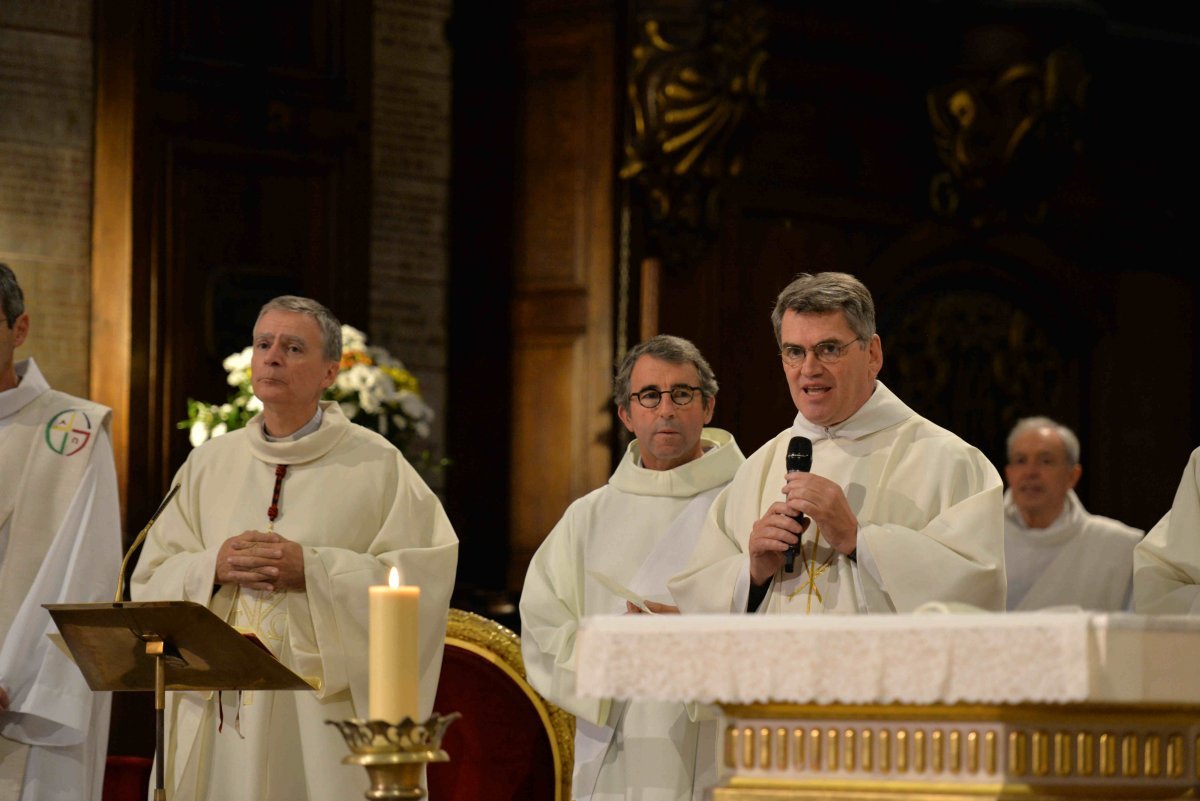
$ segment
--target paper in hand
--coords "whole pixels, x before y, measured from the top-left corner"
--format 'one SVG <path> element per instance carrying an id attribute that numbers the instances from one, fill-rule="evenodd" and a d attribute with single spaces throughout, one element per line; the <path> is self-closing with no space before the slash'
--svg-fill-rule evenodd
<path id="1" fill-rule="evenodd" d="M 604 587 L 615 595 L 633 604 L 647 614 L 656 614 L 648 608 L 645 600 L 636 595 L 632 591 L 605 575 L 596 571 L 587 571 L 588 575 L 593 578 Z"/>

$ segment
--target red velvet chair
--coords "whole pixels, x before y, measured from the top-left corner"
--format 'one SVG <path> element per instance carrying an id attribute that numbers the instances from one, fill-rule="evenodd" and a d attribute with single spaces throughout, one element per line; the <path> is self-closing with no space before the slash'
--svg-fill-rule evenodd
<path id="1" fill-rule="evenodd" d="M 450 609 L 444 658 L 434 709 L 443 715 L 458 711 L 463 716 L 449 727 L 442 744 L 451 761 L 431 764 L 428 770 L 429 797 L 435 801 L 569 801 L 573 760 L 574 717 L 544 700 L 526 681 L 518 636 L 501 624 L 467 611 Z"/>
<path id="2" fill-rule="evenodd" d="M 137 756 L 108 756 L 103 784 L 102 801 L 143 801 L 147 799 L 152 762 L 149 758 Z"/>

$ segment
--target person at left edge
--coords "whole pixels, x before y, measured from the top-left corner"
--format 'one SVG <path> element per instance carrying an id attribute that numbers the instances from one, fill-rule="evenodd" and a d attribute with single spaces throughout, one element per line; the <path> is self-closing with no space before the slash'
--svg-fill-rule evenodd
<path id="1" fill-rule="evenodd" d="M 76 665 L 46 637 L 58 631 L 42 604 L 111 601 L 121 561 L 119 495 L 109 428 L 110 409 L 50 388 L 33 358 L 14 362 L 14 350 L 24 343 L 31 324 L 14 271 L 0 263 L 0 801 L 100 801 L 109 728 L 110 693 L 92 693 Z"/>
<path id="2" fill-rule="evenodd" d="M 243 428 L 210 440 L 192 452 L 174 480 L 182 487 L 150 531 L 131 582 L 134 600 L 184 599 L 204 604 L 232 625 L 252 630 L 295 673 L 320 680 L 317 692 L 172 693 L 168 699 L 165 785 L 172 801 L 317 801 L 361 795 L 368 787 L 361 767 L 341 764 L 347 748 L 339 732 L 324 721 L 367 717 L 368 586 L 386 583 L 389 567 L 398 567 L 402 584 L 420 586 L 420 717 L 431 713 L 439 673 L 449 600 L 455 576 L 458 541 L 437 498 L 398 451 L 379 434 L 348 421 L 337 403 L 319 400 L 339 372 L 341 325 L 325 306 L 306 298 L 284 295 L 265 304 L 254 327 L 251 382 L 264 409 Z"/>

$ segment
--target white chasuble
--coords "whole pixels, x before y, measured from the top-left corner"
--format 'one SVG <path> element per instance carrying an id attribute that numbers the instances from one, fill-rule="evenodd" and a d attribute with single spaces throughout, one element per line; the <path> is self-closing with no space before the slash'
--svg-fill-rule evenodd
<path id="1" fill-rule="evenodd" d="M 0 714 L 0 801 L 100 801 L 109 729 L 110 693 L 92 693 L 76 665 L 46 636 L 58 631 L 43 604 L 112 601 L 121 559 L 121 532 L 117 481 L 109 432 L 109 409 L 50 389 L 32 358 L 15 364 L 20 384 L 0 394 L 0 679 L 10 698 L 9 710 Z"/>
<path id="2" fill-rule="evenodd" d="M 704 429 L 702 439 L 706 449 L 702 457 L 668 471 L 641 468 L 637 441 L 632 443 L 607 485 L 573 502 L 539 548 L 530 564 L 521 597 L 522 651 L 529 681 L 544 697 L 577 716 L 573 794 L 578 801 L 633 801 L 686 801 L 699 798 L 716 781 L 715 721 L 694 722 L 683 704 L 586 699 L 575 695 L 575 638 L 579 622 L 587 616 L 625 613 L 625 602 L 606 583 L 630 589 L 640 598 L 671 604 L 666 581 L 684 566 L 713 499 L 744 460 L 731 435 L 718 429 Z"/>
<path id="3" fill-rule="evenodd" d="M 874 394 L 852 417 L 834 428 L 817 427 L 798 414 L 793 425 L 753 453 L 713 504 L 688 567 L 670 582 L 671 593 L 683 612 L 745 612 L 750 588 L 748 544 L 753 525 L 772 503 L 783 500 L 788 442 L 795 435 L 807 436 L 814 443 L 811 471 L 840 485 L 858 522 L 857 562 L 833 550 L 814 521 L 804 533 L 792 573 L 777 572 L 758 611 L 775 614 L 910 612 L 928 601 L 959 603 L 996 611 L 1005 609 L 1003 546 L 1002 484 L 998 473 L 981 452 L 948 431 L 920 417 L 877 380 Z"/>
<path id="4" fill-rule="evenodd" d="M 1200 614 L 1200 447 L 1192 453 L 1183 473 L 1170 510 L 1150 531 L 1134 550 L 1134 611 L 1143 614 Z"/>
<path id="5" fill-rule="evenodd" d="M 1027 611 L 1066 606 L 1098 611 L 1125 611 L 1131 606 L 1133 552 L 1144 532 L 1106 517 L 1089 514 L 1072 489 L 1067 495 L 1060 516 L 1045 528 L 1028 528 L 1011 497 L 1011 492 L 1005 493 L 1005 560 L 1008 585 L 1007 608 L 1011 611 Z"/>
<path id="6" fill-rule="evenodd" d="M 182 487 L 150 532 L 132 579 L 135 600 L 185 599 L 204 604 L 232 624 L 253 630 L 287 667 L 320 685 L 315 692 L 169 693 L 166 767 L 168 796 L 174 800 L 247 801 L 319 800 L 360 796 L 368 787 L 362 768 L 340 764 L 348 750 L 339 732 L 324 721 L 367 717 L 368 586 L 386 583 L 388 568 L 397 566 L 402 584 L 420 586 L 420 715 L 430 715 L 440 669 L 448 605 L 455 577 L 458 541 L 437 498 L 391 443 L 375 433 L 348 421 L 336 403 L 324 403 L 320 429 L 295 441 L 267 442 L 258 416 L 247 427 L 211 440 L 193 452 L 175 478 Z M 303 546 L 306 589 L 302 591 L 260 592 L 213 584 L 217 552 L 224 541 L 247 530 L 265 531 L 279 464 L 288 465 L 281 483 L 275 532 Z"/>

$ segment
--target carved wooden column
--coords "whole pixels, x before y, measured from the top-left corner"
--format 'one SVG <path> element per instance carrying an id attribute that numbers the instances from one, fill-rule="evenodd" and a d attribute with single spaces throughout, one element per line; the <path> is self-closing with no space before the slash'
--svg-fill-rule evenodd
<path id="1" fill-rule="evenodd" d="M 513 320 L 511 535 L 510 587 L 520 587 L 530 557 L 572 500 L 603 484 L 610 472 L 612 323 L 613 199 L 614 28 L 610 15 L 598 14 L 561 23 L 526 20 L 518 46 L 520 104 L 518 119 Z"/>

